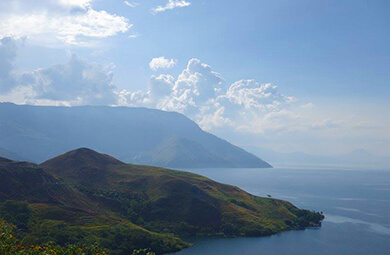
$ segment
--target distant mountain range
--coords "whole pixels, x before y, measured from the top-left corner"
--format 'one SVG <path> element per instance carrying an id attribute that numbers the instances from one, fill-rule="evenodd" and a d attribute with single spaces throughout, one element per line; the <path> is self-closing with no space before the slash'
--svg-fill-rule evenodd
<path id="1" fill-rule="evenodd" d="M 134 249 L 149 247 L 158 254 L 176 251 L 189 246 L 179 236 L 197 234 L 235 236 L 265 236 L 289 230 L 305 229 L 310 226 L 320 226 L 323 218 L 322 214 L 300 209 L 288 202 L 270 198 L 263 198 L 252 195 L 236 187 L 215 182 L 205 177 L 187 172 L 166 169 L 159 167 L 152 167 L 126 164 L 110 156 L 85 148 L 81 148 L 51 159 L 39 165 L 0 158 L 0 219 L 5 219 L 17 225 L 23 232 L 25 242 L 54 242 L 61 245 L 72 243 L 97 243 L 101 246 L 110 250 L 112 254 L 125 255 L 130 254 Z"/>
<path id="2" fill-rule="evenodd" d="M 360 167 L 373 167 L 377 168 L 384 167 L 389 167 L 390 163 L 390 158 L 386 157 L 377 156 L 365 150 L 361 149 L 355 150 L 349 153 L 337 155 L 331 155 L 327 156 L 321 155 L 312 155 L 304 152 L 282 153 L 262 148 L 254 147 L 247 147 L 246 149 L 256 155 L 262 155 L 263 158 L 272 164 L 282 166 L 284 165 L 289 166 L 329 166 Z"/>
<path id="3" fill-rule="evenodd" d="M 0 103 L 0 148 L 5 148 L 0 154 L 15 159 L 27 159 L 34 162 L 41 162 L 54 156 L 79 147 L 88 147 L 112 155 L 125 162 L 158 166 L 182 168 L 229 167 L 263 168 L 271 166 L 256 156 L 215 136 L 200 129 L 198 125 L 183 115 L 178 113 L 142 108 L 96 106 L 68 107 L 53 107 L 18 105 L 7 103 Z"/>

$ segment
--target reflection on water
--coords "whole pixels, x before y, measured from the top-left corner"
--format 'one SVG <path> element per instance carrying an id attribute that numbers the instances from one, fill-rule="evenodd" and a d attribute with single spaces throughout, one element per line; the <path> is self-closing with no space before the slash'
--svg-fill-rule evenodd
<path id="1" fill-rule="evenodd" d="M 390 235 L 390 228 L 384 226 L 376 223 L 372 223 L 347 217 L 344 217 L 336 215 L 327 215 L 325 221 L 338 224 L 343 223 L 349 223 L 366 225 L 369 229 L 369 230 L 377 233 L 380 234 Z"/>
<path id="2" fill-rule="evenodd" d="M 255 254 L 274 255 L 279 254 L 300 255 L 304 254 L 333 255 L 364 255 L 368 254 L 387 255 L 390 248 L 390 171 L 382 170 L 361 170 L 345 169 L 341 170 L 329 169 L 279 169 L 214 169 L 186 170 L 203 175 L 220 182 L 234 185 L 256 195 L 263 196 L 270 194 L 274 197 L 290 201 L 299 207 L 325 212 L 326 218 L 321 229 L 310 229 L 303 231 L 292 231 L 269 237 L 257 238 L 236 238 L 232 239 L 218 238 L 194 238 L 189 240 L 196 245 L 178 253 L 179 255 L 194 254 L 227 254 Z"/>

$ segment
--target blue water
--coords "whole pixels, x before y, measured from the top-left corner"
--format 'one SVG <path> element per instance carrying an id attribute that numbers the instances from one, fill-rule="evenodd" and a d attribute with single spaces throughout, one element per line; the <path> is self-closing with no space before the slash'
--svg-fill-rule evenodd
<path id="1" fill-rule="evenodd" d="M 390 170 L 334 169 L 301 169 L 275 168 L 273 169 L 212 169 L 188 170 L 208 177 L 219 182 L 235 185 L 253 194 L 261 196 L 271 195 L 272 197 L 290 201 L 299 207 L 319 211 L 323 211 L 326 217 L 322 228 L 287 232 L 269 237 L 253 238 L 193 238 L 188 240 L 195 245 L 176 254 L 181 255 L 233 254 L 296 255 L 310 254 L 325 255 L 365 255 L 370 254 L 381 255 L 390 254 Z"/>

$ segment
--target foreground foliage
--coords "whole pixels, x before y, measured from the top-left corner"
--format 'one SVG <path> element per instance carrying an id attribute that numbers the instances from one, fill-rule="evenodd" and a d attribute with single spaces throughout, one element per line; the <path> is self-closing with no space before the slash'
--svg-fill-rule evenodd
<path id="1" fill-rule="evenodd" d="M 62 246 L 52 244 L 42 245 L 24 245 L 22 241 L 16 237 L 17 233 L 15 225 L 11 224 L 4 220 L 0 220 L 0 254 L 15 255 L 108 255 L 108 252 L 105 250 L 100 248 L 96 245 L 87 246 L 85 244 L 81 246 L 73 245 L 69 245 L 65 247 L 60 247 Z"/>
<path id="2" fill-rule="evenodd" d="M 81 245 L 68 245 L 64 247 L 51 243 L 43 245 L 25 245 L 23 239 L 22 241 L 17 237 L 18 233 L 17 227 L 13 224 L 9 223 L 5 220 L 0 220 L 0 254 L 5 255 L 109 255 L 108 251 L 99 247 L 99 246 L 95 244 L 89 246 L 85 244 Z M 138 249 L 133 251 L 130 255 L 156 255 L 148 248 L 143 249 Z"/>

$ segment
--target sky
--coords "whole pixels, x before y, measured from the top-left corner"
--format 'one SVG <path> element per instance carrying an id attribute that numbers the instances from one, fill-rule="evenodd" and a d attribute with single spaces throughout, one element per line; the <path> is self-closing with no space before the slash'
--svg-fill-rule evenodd
<path id="1" fill-rule="evenodd" d="M 332 0 L 325 1 L 309 0 L 245 0 L 241 1 L 223 0 L 127 0 L 1 0 L 0 8 L 0 101 L 21 104 L 74 106 L 79 105 L 101 105 L 143 107 L 180 112 L 195 121 L 204 129 L 239 146 L 266 148 L 281 152 L 304 152 L 321 155 L 343 154 L 356 149 L 364 149 L 378 155 L 390 156 L 390 29 L 390 2 L 377 0 L 364 1 Z"/>

